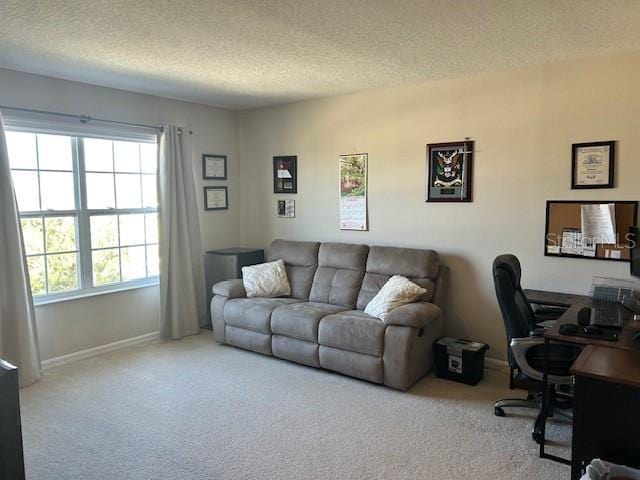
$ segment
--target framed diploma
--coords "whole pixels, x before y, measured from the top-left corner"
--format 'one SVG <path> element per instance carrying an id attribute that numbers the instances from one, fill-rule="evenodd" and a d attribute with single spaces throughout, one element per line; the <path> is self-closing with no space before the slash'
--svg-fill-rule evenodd
<path id="1" fill-rule="evenodd" d="M 227 155 L 202 154 L 203 172 L 203 180 L 227 180 Z"/>
<path id="2" fill-rule="evenodd" d="M 581 189 L 614 188 L 615 141 L 604 141 L 602 142 L 581 143 L 572 145 L 572 189 Z"/>
<path id="3" fill-rule="evenodd" d="M 219 187 L 204 187 L 204 200 L 205 210 L 223 210 L 228 209 L 228 191 L 226 186 Z"/>

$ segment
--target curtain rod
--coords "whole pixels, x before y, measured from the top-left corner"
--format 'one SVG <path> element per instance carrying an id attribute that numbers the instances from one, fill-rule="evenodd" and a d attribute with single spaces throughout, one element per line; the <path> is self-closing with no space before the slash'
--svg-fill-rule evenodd
<path id="1" fill-rule="evenodd" d="M 56 116 L 76 119 L 83 123 L 96 122 L 119 125 L 136 127 L 140 127 L 164 131 L 163 126 L 133 123 L 118 121 L 96 118 L 86 115 L 71 114 L 49 111 L 25 108 L 0 105 L 0 110 L 5 110 L 22 112 L 40 114 Z M 177 132 L 182 133 L 182 129 L 180 127 Z M 193 131 L 189 130 L 189 134 L 193 134 Z"/>

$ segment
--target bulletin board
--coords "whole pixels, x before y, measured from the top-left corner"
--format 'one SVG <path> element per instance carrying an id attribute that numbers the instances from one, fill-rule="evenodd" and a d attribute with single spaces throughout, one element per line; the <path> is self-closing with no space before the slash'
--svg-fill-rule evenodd
<path id="1" fill-rule="evenodd" d="M 637 225 L 638 201 L 575 201 L 559 200 L 557 201 L 547 201 L 546 212 L 545 247 L 544 252 L 545 256 L 561 257 L 630 262 L 630 252 L 628 234 L 631 226 Z M 595 256 L 592 252 L 588 257 L 586 254 L 566 253 L 574 249 L 564 247 L 562 239 L 574 232 L 580 232 L 582 225 L 582 205 L 594 205 L 597 204 L 615 204 L 615 221 L 616 243 L 595 245 Z"/>

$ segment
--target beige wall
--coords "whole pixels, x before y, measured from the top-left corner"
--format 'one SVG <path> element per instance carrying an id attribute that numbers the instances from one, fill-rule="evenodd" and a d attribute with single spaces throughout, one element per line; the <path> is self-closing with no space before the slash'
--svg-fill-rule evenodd
<path id="1" fill-rule="evenodd" d="M 4 105 L 81 114 L 127 122 L 154 124 L 170 123 L 192 129 L 194 133 L 191 137 L 194 175 L 197 181 L 197 194 L 204 250 L 236 245 L 240 238 L 239 209 L 239 167 L 237 145 L 236 113 L 229 111 L 178 101 L 0 69 L 0 104 Z M 47 359 L 156 331 L 159 319 L 159 295 L 158 286 L 69 301 L 37 307 L 36 313 L 42 359 Z M 228 154 L 229 181 L 225 182 L 208 182 L 208 184 L 225 184 L 229 186 L 230 206 L 228 211 L 204 212 L 203 206 L 201 158 L 202 153 Z"/>
<path id="2" fill-rule="evenodd" d="M 490 343 L 492 357 L 505 358 L 504 332 L 493 290 L 490 265 L 497 254 L 511 252 L 521 257 L 525 287 L 587 293 L 593 274 L 628 278 L 628 265 L 602 261 L 547 258 L 542 255 L 546 199 L 640 199 L 640 154 L 638 148 L 640 97 L 640 53 L 577 61 L 458 80 L 389 89 L 243 112 L 239 116 L 242 195 L 242 243 L 246 246 L 265 246 L 276 237 L 304 240 L 343 241 L 437 249 L 452 270 L 446 333 Z M 467 136 L 475 141 L 474 202 L 469 204 L 425 204 L 425 144 L 461 140 Z M 338 155 L 356 151 L 369 153 L 369 209 L 370 227 L 368 232 L 341 232 L 338 228 Z M 617 139 L 616 190 L 570 191 L 571 143 Z M 272 194 L 272 155 L 298 155 L 298 195 L 280 196 Z M 280 219 L 275 216 L 276 197 L 296 199 L 296 219 Z"/>

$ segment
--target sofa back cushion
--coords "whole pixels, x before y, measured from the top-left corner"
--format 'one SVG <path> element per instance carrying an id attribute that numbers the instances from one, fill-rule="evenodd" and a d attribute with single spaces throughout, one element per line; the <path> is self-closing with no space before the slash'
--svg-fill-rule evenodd
<path id="1" fill-rule="evenodd" d="M 291 291 L 291 297 L 304 300 L 308 300 L 311 287 L 318 263 L 318 256 L 319 242 L 313 242 L 294 241 L 277 239 L 272 242 L 268 256 L 268 261 L 275 261 L 281 258 L 284 262 Z"/>
<path id="2" fill-rule="evenodd" d="M 346 307 L 351 309 L 355 308 L 357 298 L 365 271 L 369 247 L 365 245 L 338 243 L 322 243 L 319 250 L 318 259 L 318 267 L 315 274 L 309 298 L 310 301 L 326 303 Z"/>
<path id="3" fill-rule="evenodd" d="M 371 246 L 367 260 L 366 270 L 357 299 L 357 309 L 363 310 L 379 291 L 389 278 L 395 275 L 402 275 L 428 291 L 416 301 L 431 302 L 435 291 L 435 283 L 439 270 L 439 260 L 437 252 L 430 250 L 391 247 Z"/>

